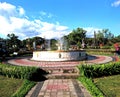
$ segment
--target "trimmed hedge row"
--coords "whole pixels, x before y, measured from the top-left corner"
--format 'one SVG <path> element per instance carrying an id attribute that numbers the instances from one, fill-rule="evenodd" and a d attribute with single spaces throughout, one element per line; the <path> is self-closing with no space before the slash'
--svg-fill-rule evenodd
<path id="1" fill-rule="evenodd" d="M 28 92 L 36 83 L 35 81 L 39 81 L 47 79 L 43 76 L 43 74 L 47 74 L 48 73 L 39 68 L 35 67 L 21 66 L 16 66 L 5 64 L 1 64 L 0 62 L 0 75 L 3 75 L 7 77 L 17 78 L 21 79 L 25 79 L 25 80 L 22 85 L 11 97 L 25 97 L 25 96 Z M 32 80 L 34 81 L 29 81 Z"/>
<path id="2" fill-rule="evenodd" d="M 99 90 L 93 82 L 92 79 L 88 78 L 84 76 L 80 77 L 79 76 L 78 80 L 81 81 L 84 86 L 89 90 L 92 95 L 92 97 L 104 97 L 103 93 Z"/>
<path id="3" fill-rule="evenodd" d="M 45 71 L 44 71 L 39 68 L 35 67 L 21 66 L 16 66 L 4 64 L 0 64 L 0 75 L 3 75 L 7 77 L 17 78 L 24 79 L 32 80 L 36 80 L 36 77 L 40 76 L 39 77 L 43 75 L 41 74 L 45 74 Z"/>
<path id="4" fill-rule="evenodd" d="M 115 52 L 115 50 L 109 49 L 86 49 L 86 51 L 89 55 L 90 54 L 103 55 L 108 55 L 116 53 Z"/>
<path id="5" fill-rule="evenodd" d="M 116 51 L 113 49 L 84 49 L 88 52 L 107 52 L 114 53 Z"/>
<path id="6" fill-rule="evenodd" d="M 25 80 L 22 85 L 11 97 L 25 97 L 25 96 L 28 92 L 36 83 L 32 81 L 26 80 Z"/>
<path id="7" fill-rule="evenodd" d="M 114 75 L 120 74 L 120 62 L 111 62 L 111 63 L 96 65 L 79 65 L 78 67 L 80 71 L 80 77 L 77 79 L 80 80 L 82 82 L 85 87 L 89 90 L 93 97 L 104 97 L 103 93 L 97 88 L 92 79 L 93 78 L 105 76 Z"/>
<path id="8" fill-rule="evenodd" d="M 81 73 L 79 74 L 84 75 L 87 77 L 92 78 L 93 78 L 105 76 L 113 75 L 120 74 L 120 62 L 111 62 L 111 63 L 96 65 L 82 65 L 78 66 L 79 69 Z"/>

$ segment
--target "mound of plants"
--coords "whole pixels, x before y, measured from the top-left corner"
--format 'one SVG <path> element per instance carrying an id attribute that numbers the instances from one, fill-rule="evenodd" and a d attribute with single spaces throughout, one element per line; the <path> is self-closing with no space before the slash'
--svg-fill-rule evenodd
<path id="1" fill-rule="evenodd" d="M 20 90 L 18 90 L 11 96 L 14 97 L 25 97 L 25 96 L 30 89 L 36 84 L 36 81 L 41 81 L 46 79 L 43 75 L 48 73 L 39 68 L 35 67 L 20 66 L 15 66 L 8 64 L 1 64 L 0 62 L 0 75 L 1 75 L 12 78 L 24 79 L 24 81 L 22 85 L 19 89 Z"/>
<path id="2" fill-rule="evenodd" d="M 84 86 L 88 89 L 92 96 L 93 97 L 104 97 L 103 93 L 99 90 L 93 82 L 94 81 L 90 78 L 88 78 L 84 76 L 80 77 L 79 76 L 78 80 L 81 81 Z"/>
<path id="3" fill-rule="evenodd" d="M 92 79 L 94 78 L 101 77 L 105 76 L 114 75 L 120 74 L 120 62 L 112 62 L 110 63 L 98 65 L 79 65 L 78 67 L 80 71 L 80 77 L 77 79 L 80 80 L 82 82 L 85 87 L 89 90 L 93 97 L 104 97 L 103 93 L 97 88 Z"/>
<path id="4" fill-rule="evenodd" d="M 111 62 L 111 63 L 96 65 L 81 65 L 78 67 L 80 70 L 81 74 L 89 78 L 93 78 L 105 76 L 114 75 L 120 74 L 120 62 Z"/>
<path id="5" fill-rule="evenodd" d="M 37 76 L 38 77 L 39 75 L 39 79 L 40 78 L 44 77 L 42 75 L 46 73 L 46 72 L 39 68 L 35 67 L 21 66 L 15 66 L 7 64 L 0 64 L 0 75 L 5 75 L 3 76 L 9 77 L 23 79 L 34 80 L 38 80 Z"/>
<path id="6" fill-rule="evenodd" d="M 26 80 L 25 79 L 22 85 L 11 97 L 25 97 L 25 96 L 28 92 L 36 83 L 32 81 Z"/>
<path id="7" fill-rule="evenodd" d="M 88 54 L 92 54 L 103 55 L 108 55 L 116 53 L 115 52 L 115 50 L 113 49 L 86 49 L 86 51 Z"/>

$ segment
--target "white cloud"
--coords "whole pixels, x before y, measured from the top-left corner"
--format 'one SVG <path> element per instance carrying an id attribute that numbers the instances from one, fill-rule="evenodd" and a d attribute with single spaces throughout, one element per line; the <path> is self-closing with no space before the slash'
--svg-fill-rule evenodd
<path id="1" fill-rule="evenodd" d="M 48 14 L 44 11 L 40 11 L 40 15 L 44 16 Z"/>
<path id="2" fill-rule="evenodd" d="M 31 17 L 25 15 L 25 10 L 20 6 L 18 6 L 18 7 L 5 2 L 3 3 L 0 2 L 0 37 L 5 36 L 7 36 L 7 34 L 13 33 L 18 36 L 19 36 L 20 39 L 24 39 L 30 37 L 39 36 L 44 37 L 48 39 L 55 38 L 59 38 L 70 33 L 71 32 L 67 26 L 65 26 L 61 25 L 57 20 L 56 23 L 52 23 L 41 21 L 40 19 L 36 19 L 32 20 L 28 19 Z M 90 27 L 85 27 L 87 28 L 82 28 L 85 29 L 87 32 L 87 36 L 89 37 L 93 37 L 94 33 L 94 31 L 96 31 L 101 30 L 101 29 Z M 43 11 L 44 12 L 41 12 L 42 15 L 46 15 L 47 14 L 48 16 L 48 13 L 47 13 Z"/>
<path id="3" fill-rule="evenodd" d="M 16 6 L 15 8 L 15 6 L 5 2 L 3 3 L 0 2 L 0 10 L 7 11 L 8 12 L 15 11 Z"/>
<path id="4" fill-rule="evenodd" d="M 114 2 L 111 4 L 111 6 L 116 7 L 120 6 L 120 0 L 118 0 Z"/>
<path id="5" fill-rule="evenodd" d="M 20 5 L 18 9 L 19 11 L 19 13 L 21 16 L 25 14 L 25 11 Z"/>
<path id="6" fill-rule="evenodd" d="M 51 13 L 48 13 L 44 11 L 40 11 L 41 18 L 42 17 L 44 17 L 51 18 L 55 16 Z"/>
<path id="7" fill-rule="evenodd" d="M 84 27 L 86 28 L 82 28 L 87 31 L 86 36 L 89 37 L 94 37 L 94 30 L 96 33 L 100 30 L 101 30 L 103 29 L 92 27 Z"/>
<path id="8" fill-rule="evenodd" d="M 0 2 L 0 21 L 1 19 L 0 24 L 0 36 L 7 36 L 7 34 L 13 33 L 18 36 L 19 36 L 20 39 L 23 39 L 27 37 L 40 36 L 42 36 L 46 38 L 58 38 L 69 33 L 68 27 L 60 25 L 58 22 L 56 24 L 52 23 L 45 22 L 38 19 L 30 20 L 28 15 L 27 17 L 25 14 L 25 10 L 20 6 L 18 6 L 18 7 L 11 4 L 5 2 L 3 3 Z M 40 14 L 46 15 L 45 11 Z M 48 16 L 51 15 L 50 18 L 52 15 L 53 14 L 48 14 Z"/>

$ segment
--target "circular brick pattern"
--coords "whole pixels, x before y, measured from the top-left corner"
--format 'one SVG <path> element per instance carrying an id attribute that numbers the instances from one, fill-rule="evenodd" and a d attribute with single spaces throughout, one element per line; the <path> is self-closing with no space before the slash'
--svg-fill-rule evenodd
<path id="1" fill-rule="evenodd" d="M 15 65 L 27 66 L 31 66 L 44 67 L 62 67 L 67 66 L 65 67 L 73 66 L 73 67 L 78 65 L 79 64 L 81 63 L 78 61 L 72 61 L 58 62 L 51 62 L 37 61 L 32 61 L 26 58 L 21 58 L 23 59 L 13 59 L 8 61 L 8 63 Z"/>
<path id="2" fill-rule="evenodd" d="M 78 65 L 82 62 L 83 62 L 83 61 L 65 61 L 59 62 L 61 61 L 53 62 L 49 62 L 45 61 L 47 62 L 43 61 L 33 61 L 29 59 L 31 58 L 19 58 L 17 59 L 13 59 L 8 61 L 8 63 L 15 65 L 28 66 L 35 66 L 45 68 L 49 68 L 47 67 L 52 68 L 52 67 L 56 68 L 61 67 L 65 67 L 69 68 L 70 67 L 74 67 Z M 84 61 L 85 63 L 90 64 L 100 64 L 109 62 L 113 60 L 111 57 L 105 56 L 100 56 L 96 55 L 94 56 L 90 56 L 87 58 L 89 59 Z"/>

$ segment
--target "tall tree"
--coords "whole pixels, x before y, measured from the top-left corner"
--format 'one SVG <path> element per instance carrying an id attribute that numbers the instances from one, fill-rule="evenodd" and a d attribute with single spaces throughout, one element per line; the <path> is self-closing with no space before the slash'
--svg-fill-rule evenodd
<path id="1" fill-rule="evenodd" d="M 82 44 L 83 39 L 85 42 L 86 35 L 86 31 L 85 30 L 81 28 L 76 28 L 78 29 L 74 29 L 68 36 L 69 43 L 72 45 L 77 45 L 78 43 L 78 47 L 81 43 Z"/>
<path id="2" fill-rule="evenodd" d="M 7 40 L 7 47 L 12 49 L 17 50 L 20 46 L 21 42 L 18 38 L 18 36 L 16 36 L 16 35 L 12 33 L 13 34 L 8 34 L 7 37 L 8 37 Z"/>
<path id="3" fill-rule="evenodd" d="M 50 46 L 51 44 L 51 50 L 57 50 L 58 49 L 57 44 L 58 41 L 56 39 L 52 39 L 50 40 L 51 42 Z"/>
<path id="4" fill-rule="evenodd" d="M 111 45 L 111 39 L 115 36 L 108 30 L 110 29 L 101 29 L 103 30 L 99 30 L 96 36 L 97 38 L 98 45 L 99 43 L 103 43 L 105 45 Z"/>

